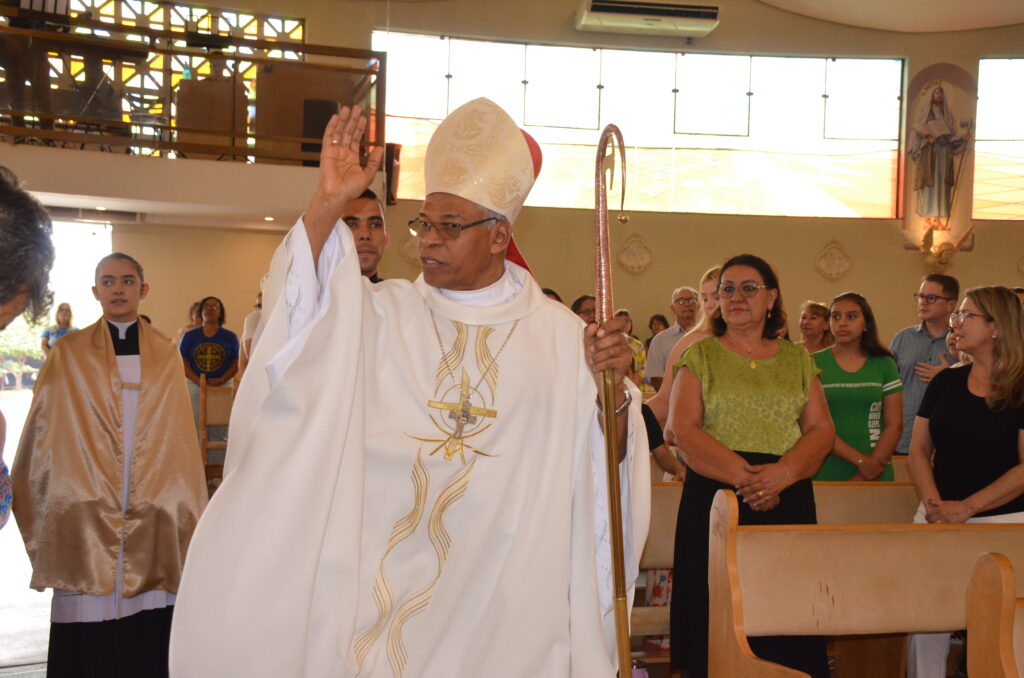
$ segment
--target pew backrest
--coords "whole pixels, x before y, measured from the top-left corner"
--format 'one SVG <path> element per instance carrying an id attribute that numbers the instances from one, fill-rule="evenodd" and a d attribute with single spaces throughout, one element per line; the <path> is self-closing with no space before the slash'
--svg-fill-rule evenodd
<path id="1" fill-rule="evenodd" d="M 912 480 L 909 468 L 909 460 L 907 455 L 894 455 L 891 461 L 893 468 L 895 482 L 911 482 Z"/>
<path id="2" fill-rule="evenodd" d="M 813 488 L 817 512 L 817 523 L 822 524 L 846 525 L 857 524 L 911 524 L 920 502 L 912 483 L 904 482 L 845 482 L 814 482 Z"/>
<path id="3" fill-rule="evenodd" d="M 1024 525 L 975 524 L 967 525 L 856 525 L 738 526 L 738 501 L 733 493 L 719 492 L 712 507 L 709 564 L 711 658 L 715 676 L 803 675 L 798 672 L 757 673 L 744 663 L 754 660 L 745 636 L 784 635 L 841 635 L 949 631 L 966 627 L 965 594 L 977 556 L 994 550 L 1005 554 L 1011 562 L 1024 564 Z M 1016 587 L 1024 585 L 1020 567 L 1016 576 Z"/>

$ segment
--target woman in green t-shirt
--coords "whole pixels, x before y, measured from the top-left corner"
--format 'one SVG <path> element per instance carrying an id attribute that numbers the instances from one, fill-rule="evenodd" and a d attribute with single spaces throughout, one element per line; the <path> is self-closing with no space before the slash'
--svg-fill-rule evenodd
<path id="1" fill-rule="evenodd" d="M 708 558 L 709 512 L 716 491 L 735 491 L 740 499 L 740 524 L 812 524 L 817 521 L 810 477 L 816 472 L 832 444 L 834 432 L 814 363 L 805 349 L 779 337 L 787 325 L 776 274 L 762 258 L 742 254 L 723 264 L 719 285 L 720 311 L 712 323 L 712 335 L 694 344 L 684 351 L 673 386 L 668 423 L 688 467 L 677 523 L 674 584 L 671 607 L 672 668 L 685 669 L 691 678 L 705 678 L 708 668 Z M 793 668 L 817 678 L 828 678 L 825 644 L 820 637 L 749 637 L 750 648 L 758 657 Z"/>
<path id="2" fill-rule="evenodd" d="M 876 321 L 871 307 L 863 296 L 852 291 L 835 297 L 830 306 L 830 327 L 836 341 L 833 346 L 812 355 L 821 373 L 821 379 L 836 431 L 833 447 L 814 480 L 843 481 L 893 481 L 893 472 L 890 460 L 902 433 L 902 385 L 893 355 L 879 342 Z"/>

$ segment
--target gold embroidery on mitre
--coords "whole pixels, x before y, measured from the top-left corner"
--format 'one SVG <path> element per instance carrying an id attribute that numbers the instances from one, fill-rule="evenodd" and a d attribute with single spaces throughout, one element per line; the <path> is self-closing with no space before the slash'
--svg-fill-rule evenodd
<path id="1" fill-rule="evenodd" d="M 491 101 L 480 99 L 466 103 L 451 113 L 437 128 L 428 145 L 424 160 L 425 193 L 450 193 L 502 214 L 511 220 L 515 219 L 534 181 L 534 161 L 523 133 L 508 114 Z"/>
<path id="2" fill-rule="evenodd" d="M 522 193 L 523 183 L 520 178 L 509 172 L 504 172 L 495 176 L 487 187 L 488 195 L 494 205 L 500 208 L 507 208 L 519 202 L 519 196 Z"/>
<path id="3" fill-rule="evenodd" d="M 407 656 L 402 637 L 403 626 L 413 617 L 426 609 L 432 598 L 444 570 L 451 545 L 451 539 L 443 523 L 444 513 L 457 501 L 465 495 L 476 460 L 475 457 L 440 493 L 428 522 L 428 535 L 436 554 L 438 563 L 436 573 L 430 584 L 409 598 L 398 608 L 388 633 L 387 654 L 395 678 L 401 678 L 405 669 Z"/>
<path id="4" fill-rule="evenodd" d="M 459 123 L 453 127 L 452 134 L 454 141 L 463 142 L 467 142 L 473 140 L 481 135 L 494 124 L 493 119 L 493 115 L 488 111 L 481 108 L 476 108 L 469 113 L 457 122 Z"/>
<path id="5" fill-rule="evenodd" d="M 366 656 L 372 646 L 383 630 L 394 606 L 393 593 L 387 581 L 384 570 L 384 562 L 394 548 L 401 542 L 411 536 L 419 525 L 424 512 L 429 481 L 427 472 L 419 451 L 412 472 L 412 479 L 414 490 L 414 504 L 409 513 L 395 523 L 385 549 L 379 561 L 376 577 L 372 593 L 378 612 L 377 620 L 369 629 L 358 637 L 353 646 L 357 664 L 357 676 L 361 669 Z"/>
<path id="6" fill-rule="evenodd" d="M 450 157 L 443 160 L 440 165 L 436 168 L 436 183 L 441 187 L 449 189 L 445 192 L 452 192 L 454 187 L 462 186 L 469 183 L 471 172 L 470 162 L 462 158 L 456 157 Z"/>

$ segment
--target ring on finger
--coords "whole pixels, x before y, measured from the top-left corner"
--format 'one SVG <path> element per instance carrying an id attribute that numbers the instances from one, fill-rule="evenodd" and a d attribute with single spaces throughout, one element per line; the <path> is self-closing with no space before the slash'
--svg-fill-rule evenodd
<path id="1" fill-rule="evenodd" d="M 333 137 L 331 140 L 331 144 L 334 145 L 340 145 L 341 141 L 339 137 Z"/>
<path id="2" fill-rule="evenodd" d="M 763 490 L 759 490 L 756 495 L 760 498 L 764 496 L 764 492 Z"/>

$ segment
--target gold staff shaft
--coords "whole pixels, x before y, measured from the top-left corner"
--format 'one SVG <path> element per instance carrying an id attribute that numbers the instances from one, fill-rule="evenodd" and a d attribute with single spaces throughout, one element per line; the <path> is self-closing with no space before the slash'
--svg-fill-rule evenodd
<path id="1" fill-rule="evenodd" d="M 613 581 L 613 591 L 619 678 L 629 678 L 632 674 L 627 597 L 625 575 L 619 464 L 618 432 L 615 411 L 616 387 L 613 369 L 603 371 L 601 384 L 602 412 L 606 445 L 606 467 L 608 484 L 610 540 Z M 597 323 L 602 324 L 612 318 L 614 311 L 611 275 L 610 248 L 605 171 L 607 147 L 613 137 L 617 148 L 621 169 L 620 187 L 623 207 L 625 195 L 625 152 L 621 132 L 615 125 L 609 124 L 603 131 L 598 143 L 595 182 L 596 210 L 596 272 L 595 288 Z M 610 158 L 612 167 L 615 159 L 613 154 Z"/>

